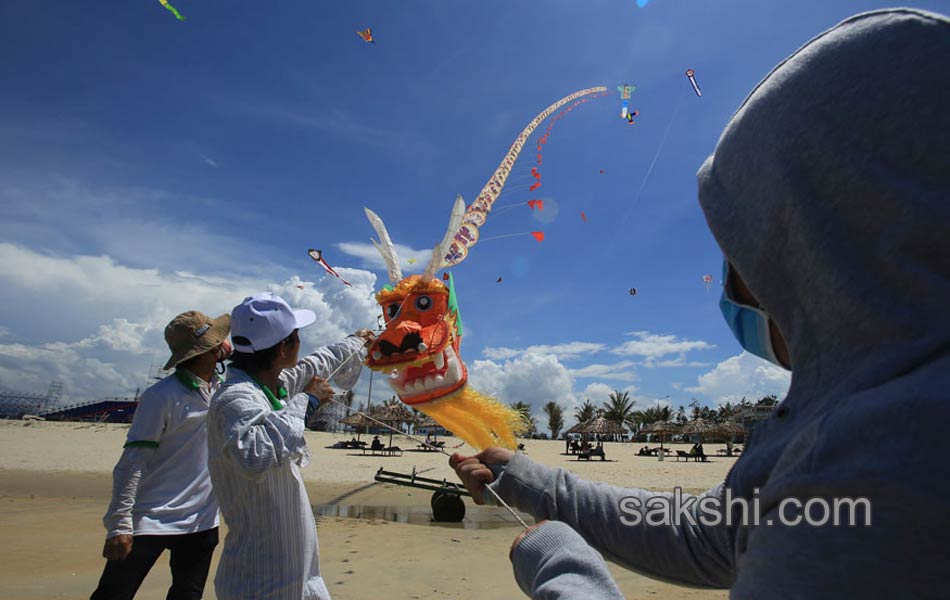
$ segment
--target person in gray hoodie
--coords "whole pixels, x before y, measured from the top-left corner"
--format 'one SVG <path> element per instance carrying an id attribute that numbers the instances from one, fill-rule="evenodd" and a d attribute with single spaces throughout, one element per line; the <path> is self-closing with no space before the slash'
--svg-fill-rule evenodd
<path id="1" fill-rule="evenodd" d="M 950 452 L 950 199 L 950 19 L 914 9 L 887 9 L 856 15 L 814 39 L 776 67 L 749 95 L 727 126 L 715 150 L 698 171 L 700 205 L 726 260 L 722 313 L 746 350 L 792 370 L 789 392 L 770 417 L 751 433 L 747 447 L 723 483 L 689 500 L 688 518 L 650 526 L 641 507 L 672 495 L 587 482 L 566 471 L 536 464 L 524 456 L 493 447 L 472 457 L 454 455 L 449 463 L 480 502 L 489 483 L 499 496 L 542 522 L 516 539 L 511 555 L 518 584 L 532 598 L 621 598 L 598 553 L 652 577 L 692 586 L 731 589 L 731 598 L 947 597 L 950 561 L 950 479 L 946 460 Z M 864 500 L 854 505 L 855 524 L 827 522 L 820 500 L 834 508 L 834 499 Z M 759 523 L 741 520 L 746 511 L 729 498 L 758 504 Z"/>

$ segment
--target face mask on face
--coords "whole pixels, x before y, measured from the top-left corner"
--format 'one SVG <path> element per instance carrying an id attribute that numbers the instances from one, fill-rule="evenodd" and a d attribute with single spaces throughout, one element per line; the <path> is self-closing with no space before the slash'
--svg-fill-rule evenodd
<path id="1" fill-rule="evenodd" d="M 787 369 L 777 358 L 772 344 L 769 325 L 770 317 L 764 310 L 741 303 L 734 299 L 729 280 L 729 262 L 724 259 L 723 268 L 723 291 L 720 299 L 719 306 L 727 324 L 740 344 L 745 350 L 778 366 Z"/>

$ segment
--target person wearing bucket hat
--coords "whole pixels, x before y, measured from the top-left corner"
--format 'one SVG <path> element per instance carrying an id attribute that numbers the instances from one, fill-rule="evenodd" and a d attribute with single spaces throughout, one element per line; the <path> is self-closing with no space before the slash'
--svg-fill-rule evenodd
<path id="1" fill-rule="evenodd" d="M 316 315 L 308 309 L 292 309 L 282 298 L 269 292 L 248 297 L 231 312 L 233 353 L 226 380 L 212 400 L 208 420 L 209 471 L 229 529 L 214 583 L 218 600 L 259 599 L 329 599 L 329 593 L 320 574 L 315 520 L 300 471 L 311 459 L 304 437 L 305 415 L 312 396 L 324 401 L 333 393 L 327 379 L 344 389 L 352 388 L 360 375 L 364 349 L 375 338 L 369 330 L 360 330 L 339 343 L 321 348 L 299 360 L 299 329 L 315 323 Z"/>
<path id="2" fill-rule="evenodd" d="M 104 519 L 107 535 L 102 555 L 108 560 L 92 599 L 132 598 L 160 554 L 168 548 L 173 582 L 167 598 L 180 599 L 201 599 L 207 577 L 213 551 L 218 541 L 219 511 L 208 470 L 207 417 L 210 400 L 222 381 L 215 370 L 232 352 L 228 338 L 231 316 L 209 317 L 198 311 L 188 311 L 177 316 L 165 328 L 164 335 L 171 353 L 164 369 L 175 369 L 174 374 L 151 386 L 140 396 L 123 452 L 114 470 L 113 497 Z"/>

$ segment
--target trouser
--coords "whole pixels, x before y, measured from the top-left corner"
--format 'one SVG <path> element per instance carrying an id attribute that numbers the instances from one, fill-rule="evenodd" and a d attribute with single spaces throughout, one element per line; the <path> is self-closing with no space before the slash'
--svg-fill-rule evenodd
<path id="1" fill-rule="evenodd" d="M 108 560 L 97 587 L 90 600 L 132 600 L 145 577 L 164 550 L 170 550 L 170 565 L 173 582 L 166 596 L 166 600 L 197 600 L 201 598 L 209 570 L 213 551 L 218 542 L 218 528 L 190 534 L 174 535 L 134 535 L 131 553 L 124 560 Z"/>

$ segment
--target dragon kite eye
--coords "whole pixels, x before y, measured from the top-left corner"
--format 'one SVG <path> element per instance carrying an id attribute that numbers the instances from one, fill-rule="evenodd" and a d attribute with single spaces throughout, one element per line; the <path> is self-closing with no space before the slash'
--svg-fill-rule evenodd
<path id="1" fill-rule="evenodd" d="M 398 314 L 401 306 L 397 303 L 393 303 L 387 306 L 386 311 L 389 319 L 391 320 L 395 318 Z"/>
<path id="2" fill-rule="evenodd" d="M 421 311 L 425 311 L 429 310 L 432 306 L 432 301 L 430 297 L 426 295 L 422 295 L 417 298 L 415 302 L 416 308 Z"/>

